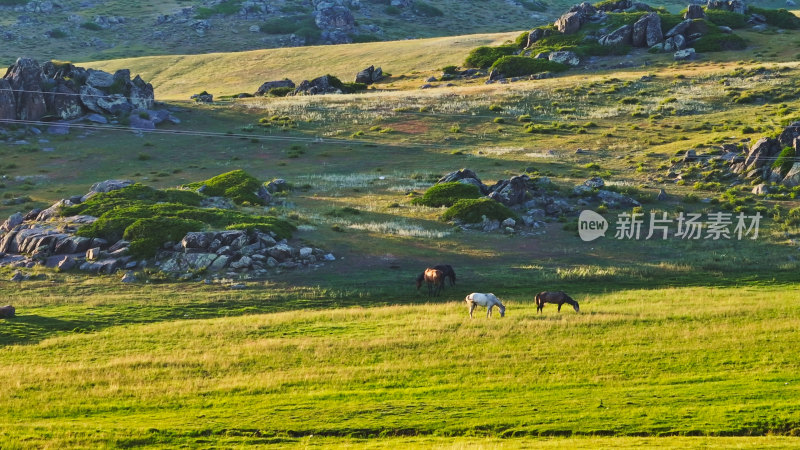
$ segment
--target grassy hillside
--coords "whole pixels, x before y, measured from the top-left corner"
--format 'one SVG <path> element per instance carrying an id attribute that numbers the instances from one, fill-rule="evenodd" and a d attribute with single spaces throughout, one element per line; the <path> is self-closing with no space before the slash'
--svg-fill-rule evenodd
<path id="1" fill-rule="evenodd" d="M 287 77 L 297 82 L 331 73 L 345 81 L 352 81 L 358 71 L 370 65 L 382 67 L 384 71 L 396 75 L 431 70 L 450 65 L 460 64 L 472 48 L 482 45 L 495 45 L 516 37 L 517 33 L 500 34 L 474 35 L 416 40 L 353 44 L 332 47 L 321 46 L 263 50 L 234 53 L 216 53 L 201 55 L 175 55 L 111 60 L 81 63 L 88 67 L 112 71 L 122 68 L 130 68 L 133 73 L 138 73 L 155 86 L 157 99 L 186 99 L 193 94 L 205 90 L 217 95 L 229 95 L 244 92 L 254 93 L 264 81 L 283 79 Z"/>
<path id="2" fill-rule="evenodd" d="M 533 438 L 548 437 L 550 446 L 638 445 L 791 446 L 795 439 L 766 438 L 642 440 L 646 436 L 714 436 L 795 435 L 800 429 L 797 375 L 799 368 L 794 349 L 800 326 L 795 285 L 778 286 L 611 291 L 577 296 L 583 313 L 558 312 L 550 305 L 537 315 L 528 290 L 501 295 L 508 308 L 506 318 L 478 316 L 472 321 L 457 293 L 449 291 L 443 301 L 424 305 L 308 311 L 200 320 L 189 309 L 182 319 L 160 323 L 114 327 L 93 333 L 51 338 L 34 345 L 4 348 L 0 365 L 8 384 L 0 398 L 3 448 L 69 445 L 151 446 L 264 444 L 329 446 L 381 437 L 382 445 L 483 444 L 521 445 Z M 160 287 L 120 299 L 103 293 L 69 301 L 59 289 L 47 300 L 21 300 L 32 311 L 47 315 L 48 304 L 75 303 L 88 315 L 119 311 L 120 319 L 137 307 L 151 308 L 173 302 L 158 298 Z M 182 301 L 190 305 L 218 294 L 201 288 Z M 610 435 L 631 438 L 608 440 L 588 437 Z"/>

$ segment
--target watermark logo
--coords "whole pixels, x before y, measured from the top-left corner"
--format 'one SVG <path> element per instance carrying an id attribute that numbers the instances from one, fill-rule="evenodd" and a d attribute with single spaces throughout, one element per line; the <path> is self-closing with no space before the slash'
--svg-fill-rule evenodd
<path id="1" fill-rule="evenodd" d="M 604 236 L 609 227 L 608 221 L 602 215 L 590 210 L 583 210 L 580 214 L 578 222 L 578 229 L 580 238 L 585 242 L 589 242 Z"/>
<path id="2" fill-rule="evenodd" d="M 674 239 L 693 240 L 707 239 L 711 240 L 748 238 L 754 240 L 758 238 L 760 221 L 763 216 L 758 212 L 753 215 L 713 212 L 705 214 L 705 218 L 699 213 L 680 213 L 674 218 L 670 218 L 667 212 L 650 212 L 648 217 L 643 213 L 631 213 L 625 212 L 617 215 L 614 238 L 621 240 L 659 239 L 666 240 L 671 235 Z M 583 210 L 580 214 L 578 222 L 579 237 L 586 243 L 606 235 L 609 225 L 604 217 L 592 210 Z"/>

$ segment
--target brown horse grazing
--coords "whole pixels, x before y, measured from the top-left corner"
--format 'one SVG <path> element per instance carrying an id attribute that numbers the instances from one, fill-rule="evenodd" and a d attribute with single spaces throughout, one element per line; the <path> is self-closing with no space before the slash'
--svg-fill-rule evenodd
<path id="1" fill-rule="evenodd" d="M 434 268 L 428 268 L 416 278 L 418 290 L 421 286 L 423 281 L 427 283 L 429 295 L 438 296 L 440 292 L 444 289 L 444 284 L 445 276 L 442 271 Z"/>
<path id="2" fill-rule="evenodd" d="M 444 274 L 445 278 L 449 278 L 449 282 L 450 286 L 455 286 L 456 280 L 456 275 L 451 265 L 445 264 L 437 265 L 432 268 L 439 270 Z"/>
<path id="3" fill-rule="evenodd" d="M 537 306 L 537 313 L 542 311 L 545 303 L 558 304 L 558 312 L 560 312 L 561 306 L 566 303 L 572 306 L 576 312 L 579 312 L 579 303 L 562 291 L 554 292 L 545 291 L 538 293 L 535 297 L 535 302 Z"/>

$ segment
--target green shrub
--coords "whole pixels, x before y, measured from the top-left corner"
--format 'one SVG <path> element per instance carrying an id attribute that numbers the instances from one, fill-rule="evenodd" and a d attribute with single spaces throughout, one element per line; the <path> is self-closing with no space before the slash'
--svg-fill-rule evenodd
<path id="1" fill-rule="evenodd" d="M 527 44 L 530 32 L 526 31 L 522 33 L 515 39 L 514 43 L 519 49 L 523 49 L 527 47 Z"/>
<path id="2" fill-rule="evenodd" d="M 57 29 L 53 29 L 49 32 L 49 36 L 52 38 L 59 39 L 68 37 L 68 35 L 65 31 L 55 28 Z"/>
<path id="3" fill-rule="evenodd" d="M 416 14 L 427 17 L 439 17 L 444 16 L 444 12 L 438 8 L 434 6 L 422 1 L 416 0 L 413 5 L 413 9 Z"/>
<path id="4" fill-rule="evenodd" d="M 402 11 L 399 7 L 392 5 L 388 6 L 384 9 L 384 13 L 388 14 L 389 15 L 399 15 L 403 12 Z"/>
<path id="5" fill-rule="evenodd" d="M 478 223 L 482 221 L 484 216 L 490 220 L 504 220 L 508 218 L 520 219 L 516 213 L 500 203 L 487 198 L 479 198 L 477 199 L 464 199 L 456 201 L 443 215 L 442 219 L 448 221 L 456 219 L 466 223 Z"/>
<path id="6" fill-rule="evenodd" d="M 222 196 L 230 199 L 239 204 L 246 202 L 253 204 L 263 204 L 263 201 L 257 197 L 256 193 L 262 185 L 259 181 L 242 170 L 235 170 L 214 177 L 206 181 L 189 185 L 191 187 L 198 187 L 205 185 L 204 195 L 213 196 Z"/>
<path id="7" fill-rule="evenodd" d="M 294 92 L 294 88 L 288 87 L 276 87 L 268 90 L 267 94 L 270 96 L 277 97 L 284 97 L 288 95 L 289 93 Z"/>
<path id="8" fill-rule="evenodd" d="M 684 20 L 683 16 L 681 14 L 677 14 L 659 13 L 659 16 L 661 20 L 661 24 L 662 32 L 665 33 L 678 24 Z"/>
<path id="9" fill-rule="evenodd" d="M 544 72 L 562 72 L 569 69 L 568 65 L 542 59 L 518 56 L 503 56 L 494 63 L 490 68 L 507 77 L 524 76 Z"/>
<path id="10" fill-rule="evenodd" d="M 354 93 L 364 91 L 367 89 L 367 85 L 363 83 L 353 82 L 348 82 L 346 83 L 342 83 L 343 87 L 342 91 L 345 93 Z"/>
<path id="11" fill-rule="evenodd" d="M 716 25 L 721 26 L 726 26 L 733 29 L 742 28 L 747 25 L 747 16 L 729 11 L 716 9 L 709 9 L 705 11 L 707 20 Z"/>
<path id="12" fill-rule="evenodd" d="M 487 68 L 500 58 L 507 55 L 512 55 L 516 53 L 518 49 L 516 45 L 501 45 L 503 46 L 494 47 L 482 46 L 471 50 L 464 63 L 464 67 L 479 68 Z"/>
<path id="13" fill-rule="evenodd" d="M 236 14 L 240 9 L 243 0 L 224 0 L 216 5 L 209 7 L 201 7 L 196 10 L 195 17 L 197 19 L 207 19 L 217 14 L 226 15 L 226 16 Z"/>
<path id="14" fill-rule="evenodd" d="M 531 10 L 529 11 L 544 12 L 547 8 L 547 4 L 541 1 L 535 0 L 517 0 L 525 9 Z"/>
<path id="15" fill-rule="evenodd" d="M 102 30 L 102 27 L 96 23 L 87 21 L 81 24 L 80 27 L 89 30 L 94 31 L 98 31 Z"/>
<path id="16" fill-rule="evenodd" d="M 158 217 L 156 218 L 144 218 L 137 220 L 126 228 L 123 237 L 130 242 L 129 252 L 136 257 L 145 258 L 154 256 L 163 243 L 171 241 L 174 242 L 179 241 L 188 233 L 194 231 L 201 231 L 205 227 L 205 223 L 195 220 L 190 220 Z"/>
<path id="17" fill-rule="evenodd" d="M 784 177 L 790 170 L 793 165 L 796 154 L 794 147 L 785 147 L 778 156 L 772 165 L 773 169 L 778 170 Z"/>
<path id="18" fill-rule="evenodd" d="M 752 14 L 759 14 L 765 17 L 768 25 L 786 29 L 800 29 L 800 18 L 785 9 L 776 9 L 778 10 L 760 8 L 750 6 L 747 11 Z"/>
<path id="19" fill-rule="evenodd" d="M 696 51 L 701 52 L 711 52 L 733 50 L 741 50 L 747 47 L 747 42 L 740 36 L 733 34 L 726 34 L 717 32 L 704 35 L 698 39 L 692 44 Z"/>
<path id="20" fill-rule="evenodd" d="M 463 199 L 476 199 L 482 197 L 479 190 L 475 185 L 456 182 L 449 182 L 435 185 L 428 189 L 422 197 L 416 198 L 411 201 L 412 204 L 432 207 L 451 206 L 457 201 Z"/>

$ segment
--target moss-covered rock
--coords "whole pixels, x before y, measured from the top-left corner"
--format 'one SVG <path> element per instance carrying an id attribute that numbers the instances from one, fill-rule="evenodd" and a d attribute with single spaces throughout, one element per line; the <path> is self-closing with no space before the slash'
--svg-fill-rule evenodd
<path id="1" fill-rule="evenodd" d="M 205 181 L 188 185 L 188 187 L 197 188 L 201 188 L 202 194 L 210 196 L 220 196 L 228 198 L 239 204 L 247 202 L 251 204 L 265 204 L 264 200 L 260 198 L 257 194 L 262 187 L 262 183 L 242 170 L 235 170 L 214 177 Z"/>
<path id="2" fill-rule="evenodd" d="M 478 223 L 483 221 L 483 216 L 490 220 L 497 220 L 501 221 L 509 218 L 513 218 L 519 221 L 519 217 L 515 212 L 498 202 L 487 198 L 481 198 L 477 199 L 467 199 L 459 200 L 443 214 L 442 219 L 447 221 L 454 220 L 459 220 L 466 223 Z"/>
<path id="3" fill-rule="evenodd" d="M 458 182 L 449 182 L 435 185 L 428 189 L 422 197 L 412 200 L 412 204 L 434 207 L 446 206 L 450 207 L 457 201 L 463 199 L 476 199 L 482 196 L 477 186 Z"/>

